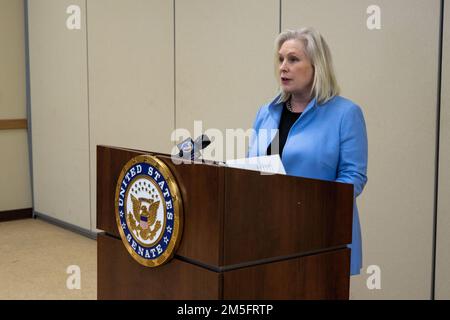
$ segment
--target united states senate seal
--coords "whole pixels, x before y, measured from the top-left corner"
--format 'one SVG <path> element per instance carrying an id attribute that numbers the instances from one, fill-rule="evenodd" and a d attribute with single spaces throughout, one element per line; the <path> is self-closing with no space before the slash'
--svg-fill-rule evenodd
<path id="1" fill-rule="evenodd" d="M 169 168 L 158 158 L 148 155 L 139 155 L 128 161 L 122 170 L 117 182 L 115 196 L 115 212 L 117 225 L 122 240 L 127 250 L 136 261 L 145 266 L 154 267 L 164 264 L 171 259 L 181 239 L 183 222 L 183 211 L 181 195 L 175 179 Z"/>

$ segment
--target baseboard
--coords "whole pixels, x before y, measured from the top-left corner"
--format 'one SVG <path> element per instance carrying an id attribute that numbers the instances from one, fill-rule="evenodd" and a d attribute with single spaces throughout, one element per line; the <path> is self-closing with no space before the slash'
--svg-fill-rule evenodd
<path id="1" fill-rule="evenodd" d="M 34 213 L 34 217 L 42 220 L 57 226 L 68 230 L 89 238 L 95 240 L 97 239 L 97 232 L 93 232 L 90 230 L 71 224 L 35 211 Z"/>
<path id="2" fill-rule="evenodd" d="M 4 211 L 0 211 L 0 222 L 12 221 L 15 220 L 32 218 L 32 208 L 26 208 L 24 209 L 20 209 Z"/>

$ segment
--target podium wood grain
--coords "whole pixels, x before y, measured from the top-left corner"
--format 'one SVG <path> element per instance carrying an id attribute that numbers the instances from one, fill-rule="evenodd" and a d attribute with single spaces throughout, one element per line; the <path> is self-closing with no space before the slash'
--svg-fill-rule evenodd
<path id="1" fill-rule="evenodd" d="M 101 234 L 97 237 L 98 245 L 98 286 L 97 291 L 99 300 L 123 299 L 199 299 L 218 299 L 220 291 L 220 274 L 212 272 L 194 265 L 175 259 L 162 266 L 155 268 L 149 268 L 141 265 L 134 261 L 124 247 L 122 241 L 107 235 Z"/>
<path id="2" fill-rule="evenodd" d="M 262 175 L 258 172 L 205 164 L 185 164 L 175 165 L 167 155 L 158 154 L 158 158 L 168 166 L 174 174 L 181 189 L 184 209 L 184 231 L 177 255 L 214 267 L 223 267 L 245 262 L 249 263 L 269 258 L 287 256 L 342 246 L 351 243 L 351 235 L 353 196 L 353 185 L 341 184 L 336 188 L 337 183 L 333 182 L 279 175 Z M 97 228 L 119 238 L 114 209 L 114 199 L 116 184 L 121 170 L 128 160 L 140 154 L 153 154 L 149 152 L 98 146 L 97 151 Z"/>
<path id="3" fill-rule="evenodd" d="M 342 249 L 318 255 L 314 255 L 296 258 L 265 264 L 242 268 L 226 272 L 215 272 L 180 260 L 176 258 L 161 267 L 149 268 L 140 265 L 133 260 L 124 247 L 121 240 L 101 233 L 98 237 L 98 299 L 102 300 L 121 299 L 155 299 L 196 300 L 222 299 L 226 300 L 255 299 L 348 299 L 349 289 L 349 281 L 348 272 L 350 260 L 349 249 Z"/>
<path id="4" fill-rule="evenodd" d="M 98 238 L 98 299 L 348 299 L 350 263 L 350 252 L 346 245 L 351 243 L 353 198 L 353 185 L 281 175 L 262 175 L 258 172 L 225 167 L 211 162 L 174 164 L 168 155 L 132 149 L 97 146 L 97 228 L 106 232 Z M 118 178 L 123 167 L 131 158 L 144 154 L 154 155 L 168 166 L 177 180 L 183 203 L 184 223 L 181 241 L 174 258 L 165 265 L 155 268 L 144 267 L 133 260 L 126 250 L 120 238 L 115 218 L 115 191 Z"/>

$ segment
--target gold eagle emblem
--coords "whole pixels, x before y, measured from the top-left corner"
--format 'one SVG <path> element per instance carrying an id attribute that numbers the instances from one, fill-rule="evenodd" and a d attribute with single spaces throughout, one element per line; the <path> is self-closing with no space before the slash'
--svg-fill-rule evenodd
<path id="1" fill-rule="evenodd" d="M 156 234 L 161 227 L 161 222 L 158 220 L 157 222 L 157 211 L 160 205 L 160 201 L 154 201 L 150 199 L 144 198 L 140 198 L 138 199 L 131 194 L 131 199 L 133 207 L 133 212 L 129 212 L 127 216 L 130 228 L 139 236 L 144 240 L 153 240 Z M 152 228 L 153 224 L 155 226 Z"/>

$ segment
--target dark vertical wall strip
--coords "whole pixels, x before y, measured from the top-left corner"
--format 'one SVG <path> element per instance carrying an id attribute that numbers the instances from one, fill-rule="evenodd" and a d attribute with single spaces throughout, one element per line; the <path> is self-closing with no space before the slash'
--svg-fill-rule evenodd
<path id="1" fill-rule="evenodd" d="M 281 33 L 282 25 L 282 0 L 280 0 L 279 3 L 279 33 Z"/>
<path id="2" fill-rule="evenodd" d="M 437 106 L 436 129 L 436 142 L 435 165 L 435 186 L 434 201 L 433 224 L 433 238 L 432 261 L 432 268 L 431 299 L 435 301 L 436 268 L 436 252 L 437 230 L 437 214 L 438 204 L 439 170 L 440 130 L 440 118 L 441 102 L 442 80 L 442 67 L 443 45 L 443 34 L 444 12 L 444 0 L 441 0 L 440 9 L 439 45 L 438 72 L 437 95 Z"/>
<path id="3" fill-rule="evenodd" d="M 26 109 L 28 128 L 27 132 L 28 140 L 29 161 L 30 179 L 31 188 L 32 208 L 32 217 L 35 218 L 34 207 L 35 209 L 34 200 L 33 167 L 32 140 L 32 121 L 31 104 L 30 81 L 30 76 L 29 41 L 29 34 L 28 11 L 28 0 L 24 0 L 24 20 L 25 26 L 24 30 L 25 34 L 25 59 L 26 81 Z"/>
<path id="4" fill-rule="evenodd" d="M 173 64 L 174 62 L 174 77 L 173 75 L 174 87 L 174 129 L 175 131 L 177 127 L 176 120 L 176 109 L 177 111 L 176 104 L 176 0 L 173 0 L 173 27 L 174 43 L 173 60 L 174 58 Z"/>

